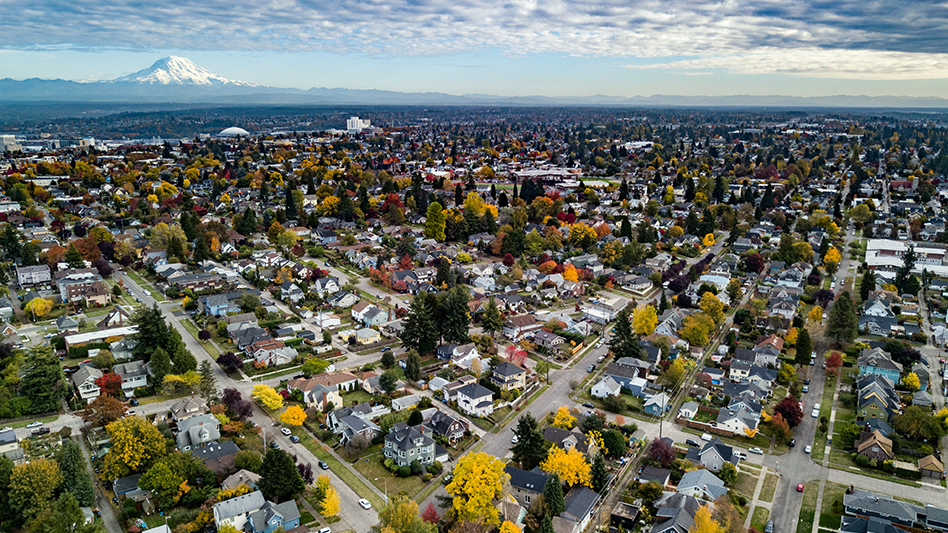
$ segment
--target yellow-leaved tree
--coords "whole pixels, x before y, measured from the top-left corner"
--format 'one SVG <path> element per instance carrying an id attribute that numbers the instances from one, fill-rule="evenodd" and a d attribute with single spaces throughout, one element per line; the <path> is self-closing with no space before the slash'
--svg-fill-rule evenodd
<path id="1" fill-rule="evenodd" d="M 502 494 L 509 476 L 504 470 L 504 463 L 492 455 L 482 452 L 464 455 L 453 471 L 453 480 L 444 489 L 453 499 L 452 509 L 458 521 L 471 520 L 493 525 L 499 522 L 498 511 L 492 502 Z"/>
<path id="2" fill-rule="evenodd" d="M 575 266 L 571 264 L 567 264 L 562 273 L 563 278 L 568 281 L 577 282 L 579 277 L 578 271 Z"/>
<path id="3" fill-rule="evenodd" d="M 30 317 L 41 318 L 47 315 L 51 310 L 53 306 L 52 302 L 43 298 L 34 298 L 25 305 L 24 309 Z"/>
<path id="4" fill-rule="evenodd" d="M 791 346 L 795 345 L 797 341 L 798 335 L 798 331 L 796 327 L 791 327 L 789 331 L 785 334 L 784 339 L 786 345 Z"/>
<path id="5" fill-rule="evenodd" d="M 681 337 L 693 345 L 702 346 L 708 344 L 708 336 L 715 326 L 710 317 L 703 313 L 696 313 L 685 318 L 680 333 Z"/>
<path id="6" fill-rule="evenodd" d="M 340 498 L 338 492 L 335 488 L 330 486 L 325 492 L 322 500 L 321 501 L 321 515 L 328 517 L 338 515 L 340 504 Z"/>
<path id="7" fill-rule="evenodd" d="M 436 523 L 426 522 L 420 514 L 417 503 L 404 494 L 400 494 L 392 497 L 384 508 L 379 511 L 380 532 L 403 533 L 435 533 L 438 529 Z"/>
<path id="8" fill-rule="evenodd" d="M 572 486 L 579 485 L 584 485 L 591 488 L 591 468 L 584 455 L 576 447 L 572 447 L 568 452 L 559 447 L 554 445 L 550 449 L 547 457 L 540 465 L 542 470 L 550 474 L 557 474 L 561 480 Z"/>
<path id="9" fill-rule="evenodd" d="M 58 463 L 51 459 L 40 458 L 27 463 L 15 466 L 9 476 L 9 505 L 25 518 L 33 518 L 43 513 L 53 502 L 53 496 L 57 488 L 62 483 L 62 476 Z"/>
<path id="10" fill-rule="evenodd" d="M 809 313 L 808 318 L 810 323 L 814 323 L 818 324 L 822 323 L 823 308 L 819 305 L 815 305 Z"/>
<path id="11" fill-rule="evenodd" d="M 263 384 L 253 386 L 252 397 L 260 402 L 268 409 L 272 411 L 280 408 L 283 404 L 283 397 L 271 387 Z"/>
<path id="12" fill-rule="evenodd" d="M 509 521 L 505 520 L 501 525 L 500 529 L 500 533 L 519 533 L 521 532 L 520 528 L 513 523 Z"/>
<path id="13" fill-rule="evenodd" d="M 107 479 L 114 480 L 146 467 L 166 453 L 166 441 L 155 425 L 138 416 L 131 416 L 114 421 L 106 426 L 106 430 L 109 434 L 112 446 L 105 458 L 105 463 L 103 473 Z"/>
<path id="14" fill-rule="evenodd" d="M 920 387 L 920 380 L 915 372 L 911 372 L 902 379 L 902 385 L 908 389 L 913 392 L 918 390 Z"/>
<path id="15" fill-rule="evenodd" d="M 280 420 L 285 424 L 292 426 L 299 427 L 305 422 L 307 415 L 302 407 L 295 405 L 291 405 L 286 408 L 280 416 Z"/>
<path id="16" fill-rule="evenodd" d="M 712 510 L 710 504 L 703 504 L 696 512 L 694 518 L 694 525 L 690 528 L 688 533 L 723 533 L 723 529 L 718 522 L 712 518 Z"/>
<path id="17" fill-rule="evenodd" d="M 699 306 L 704 313 L 716 324 L 720 324 L 720 323 L 724 316 L 724 307 L 722 302 L 718 299 L 716 295 L 709 291 L 704 293 L 701 298 Z"/>
<path id="18" fill-rule="evenodd" d="M 709 234 L 706 234 L 702 241 L 702 243 L 705 247 L 709 247 L 714 245 L 715 243 L 715 239 L 713 234 L 711 233 L 707 233 Z"/>
<path id="19" fill-rule="evenodd" d="M 557 409 L 552 425 L 559 428 L 568 430 L 572 428 L 576 421 L 576 417 L 572 415 L 566 406 L 562 406 Z"/>
<path id="20" fill-rule="evenodd" d="M 658 322 L 657 312 L 654 306 L 650 305 L 646 305 L 635 309 L 633 314 L 632 325 L 634 332 L 642 336 L 651 335 L 657 326 Z"/>

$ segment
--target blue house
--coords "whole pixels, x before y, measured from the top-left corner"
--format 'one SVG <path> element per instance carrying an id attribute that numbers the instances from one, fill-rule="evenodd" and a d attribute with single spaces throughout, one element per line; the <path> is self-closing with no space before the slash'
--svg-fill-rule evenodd
<path id="1" fill-rule="evenodd" d="M 282 526 L 286 530 L 292 530 L 300 525 L 300 515 L 296 502 L 292 500 L 278 504 L 265 500 L 261 491 L 255 491 L 217 503 L 212 508 L 215 524 L 218 529 L 226 525 L 232 525 L 239 531 L 246 531 L 250 533 L 271 533 Z"/>
<path id="2" fill-rule="evenodd" d="M 892 360 L 891 355 L 880 348 L 874 348 L 870 349 L 864 349 L 857 359 L 857 366 L 859 370 L 859 375 L 878 375 L 887 378 L 891 384 L 895 384 L 899 382 L 902 371 L 902 365 Z"/>
<path id="3" fill-rule="evenodd" d="M 660 393 L 650 397 L 644 404 L 643 409 L 648 415 L 659 415 L 668 410 L 671 406 L 671 399 L 664 393 Z"/>

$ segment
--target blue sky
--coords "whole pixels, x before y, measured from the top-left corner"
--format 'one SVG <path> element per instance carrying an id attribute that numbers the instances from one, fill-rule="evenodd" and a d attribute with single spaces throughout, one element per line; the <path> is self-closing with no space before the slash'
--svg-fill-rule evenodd
<path id="1" fill-rule="evenodd" d="M 158 2 L 141 0 L 0 0 L 0 77 L 22 78 L 111 79 L 145 68 L 162 56 L 178 54 L 223 77 L 279 87 L 336 87 L 461 94 L 580 96 L 598 94 L 624 96 L 663 94 L 697 95 L 774 94 L 805 96 L 848 94 L 948 97 L 948 3 L 865 0 L 646 0 L 601 0 L 592 4 L 557 0 L 297 0 L 215 0 Z"/>

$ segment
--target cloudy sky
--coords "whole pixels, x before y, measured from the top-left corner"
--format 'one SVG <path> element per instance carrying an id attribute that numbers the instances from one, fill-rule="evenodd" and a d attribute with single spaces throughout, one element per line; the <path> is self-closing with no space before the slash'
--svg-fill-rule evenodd
<path id="1" fill-rule="evenodd" d="M 692 95 L 777 94 L 805 96 L 847 94 L 929 96 L 948 97 L 948 0 L 602 0 L 594 2 L 569 2 L 561 0 L 78 0 L 0 0 L 0 77 L 22 78 L 110 79 L 143 69 L 164 55 L 182 55 L 220 76 L 279 87 L 331 87 L 508 95 Z"/>

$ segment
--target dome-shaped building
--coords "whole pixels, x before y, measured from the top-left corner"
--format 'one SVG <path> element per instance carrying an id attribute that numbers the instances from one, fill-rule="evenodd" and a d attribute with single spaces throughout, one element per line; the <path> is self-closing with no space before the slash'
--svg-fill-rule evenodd
<path id="1" fill-rule="evenodd" d="M 218 136 L 221 137 L 238 137 L 236 136 L 245 137 L 249 137 L 249 132 L 241 128 L 237 127 L 229 127 L 220 132 Z"/>

